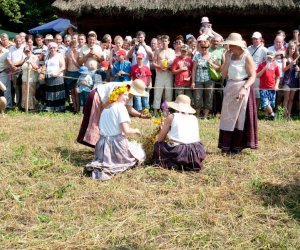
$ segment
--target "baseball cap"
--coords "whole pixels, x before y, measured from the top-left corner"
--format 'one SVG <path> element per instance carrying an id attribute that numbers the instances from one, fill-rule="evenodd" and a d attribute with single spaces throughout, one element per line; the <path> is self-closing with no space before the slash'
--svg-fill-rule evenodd
<path id="1" fill-rule="evenodd" d="M 276 57 L 275 56 L 275 52 L 268 50 L 266 56 L 272 58 Z"/>
<path id="2" fill-rule="evenodd" d="M 181 50 L 188 51 L 189 50 L 189 46 L 185 44 L 181 46 Z"/>
<path id="3" fill-rule="evenodd" d="M 103 61 L 99 64 L 103 67 L 108 67 L 109 66 L 109 62 L 107 61 Z"/>
<path id="4" fill-rule="evenodd" d="M 126 51 L 121 49 L 122 50 L 119 50 L 116 52 L 117 56 L 121 56 L 121 55 L 125 57 L 126 55 Z"/>
<path id="5" fill-rule="evenodd" d="M 140 52 L 136 54 L 138 55 L 135 57 L 140 58 L 144 58 L 144 54 Z"/>
<path id="6" fill-rule="evenodd" d="M 53 36 L 51 34 L 47 34 L 45 37 L 45 40 L 53 40 Z"/>
<path id="7" fill-rule="evenodd" d="M 257 39 L 262 38 L 262 34 L 259 32 L 254 32 L 252 36 L 252 38 L 256 38 Z"/>

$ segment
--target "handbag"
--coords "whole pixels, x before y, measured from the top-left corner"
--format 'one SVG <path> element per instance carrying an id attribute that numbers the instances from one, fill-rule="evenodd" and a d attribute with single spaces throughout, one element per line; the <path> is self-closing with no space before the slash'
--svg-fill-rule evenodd
<path id="1" fill-rule="evenodd" d="M 216 71 L 212 65 L 210 63 L 209 66 L 209 73 L 211 80 L 215 81 L 219 81 L 221 78 L 222 77 L 220 72 Z"/>

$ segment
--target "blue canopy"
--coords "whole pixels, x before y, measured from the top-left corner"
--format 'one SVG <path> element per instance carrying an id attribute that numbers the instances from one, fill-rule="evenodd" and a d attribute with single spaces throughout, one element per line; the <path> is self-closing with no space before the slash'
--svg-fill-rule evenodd
<path id="1" fill-rule="evenodd" d="M 61 32 L 68 28 L 68 27 L 72 27 L 75 29 L 77 29 L 77 27 L 71 24 L 70 20 L 68 19 L 58 18 L 60 19 L 57 19 L 48 23 L 42 25 L 29 30 L 29 31 L 31 34 L 44 33 L 54 33 Z"/>

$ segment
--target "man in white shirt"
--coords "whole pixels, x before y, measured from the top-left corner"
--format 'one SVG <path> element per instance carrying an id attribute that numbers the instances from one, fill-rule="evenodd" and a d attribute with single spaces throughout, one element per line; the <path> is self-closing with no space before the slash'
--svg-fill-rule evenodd
<path id="1" fill-rule="evenodd" d="M 136 33 L 136 37 L 137 41 L 135 45 L 136 46 L 132 46 L 127 55 L 128 59 L 132 58 L 132 65 L 136 65 L 137 63 L 137 59 L 136 57 L 137 53 L 143 53 L 144 55 L 144 59 L 143 64 L 149 67 L 150 69 L 150 61 L 152 60 L 153 54 L 152 50 L 150 46 L 146 45 L 145 40 L 145 32 L 141 31 L 139 31 Z"/>
<path id="2" fill-rule="evenodd" d="M 252 36 L 252 45 L 249 46 L 248 49 L 249 52 L 252 56 L 256 66 L 256 70 L 258 66 L 261 63 L 266 60 L 266 56 L 268 49 L 265 47 L 264 46 L 262 38 L 262 34 L 259 32 L 254 32 Z M 258 109 L 259 107 L 260 98 L 259 89 L 259 78 L 256 78 L 254 85 L 255 87 L 256 103 Z"/>
<path id="3" fill-rule="evenodd" d="M 11 82 L 9 76 L 9 66 L 7 62 L 7 57 L 9 52 L 8 49 L 4 48 L 4 47 L 1 41 L 0 42 L 0 82 L 2 82 L 6 88 L 6 91 L 4 91 L 4 97 L 6 98 L 7 102 L 7 108 L 12 108 L 12 104 L 11 87 Z"/>
<path id="4" fill-rule="evenodd" d="M 172 101 L 173 95 L 173 73 L 169 70 L 175 58 L 175 51 L 168 47 L 170 42 L 169 36 L 163 35 L 161 38 L 162 44 L 162 48 L 156 50 L 154 55 L 153 62 L 153 66 L 156 70 L 156 75 L 154 93 L 154 98 L 153 105 L 154 113 L 155 115 L 160 108 L 163 91 L 165 88 L 165 97 L 166 101 Z"/>
<path id="5" fill-rule="evenodd" d="M 15 46 L 12 46 L 9 50 L 9 52 L 7 58 L 7 63 L 8 63 L 12 73 L 13 86 L 15 90 L 15 101 L 18 106 L 20 106 L 21 102 L 21 94 L 22 94 L 20 84 L 18 87 L 17 82 L 18 78 L 20 79 L 22 73 L 21 71 L 21 67 L 25 59 L 25 55 L 23 52 L 22 42 L 22 38 L 18 35 L 16 35 L 15 40 Z"/>

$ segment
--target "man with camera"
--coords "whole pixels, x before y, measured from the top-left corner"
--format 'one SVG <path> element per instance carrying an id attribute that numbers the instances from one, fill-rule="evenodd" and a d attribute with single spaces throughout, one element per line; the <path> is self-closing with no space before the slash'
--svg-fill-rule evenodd
<path id="1" fill-rule="evenodd" d="M 144 59 L 143 64 L 149 67 L 150 69 L 150 59 L 151 61 L 153 57 L 153 53 L 152 50 L 150 46 L 146 45 L 145 40 L 145 32 L 141 31 L 138 31 L 136 34 L 136 41 L 135 45 L 131 48 L 127 55 L 128 59 L 131 58 L 132 58 L 132 65 L 136 65 L 137 63 L 137 57 L 136 59 L 137 53 L 143 53 L 144 55 Z"/>

